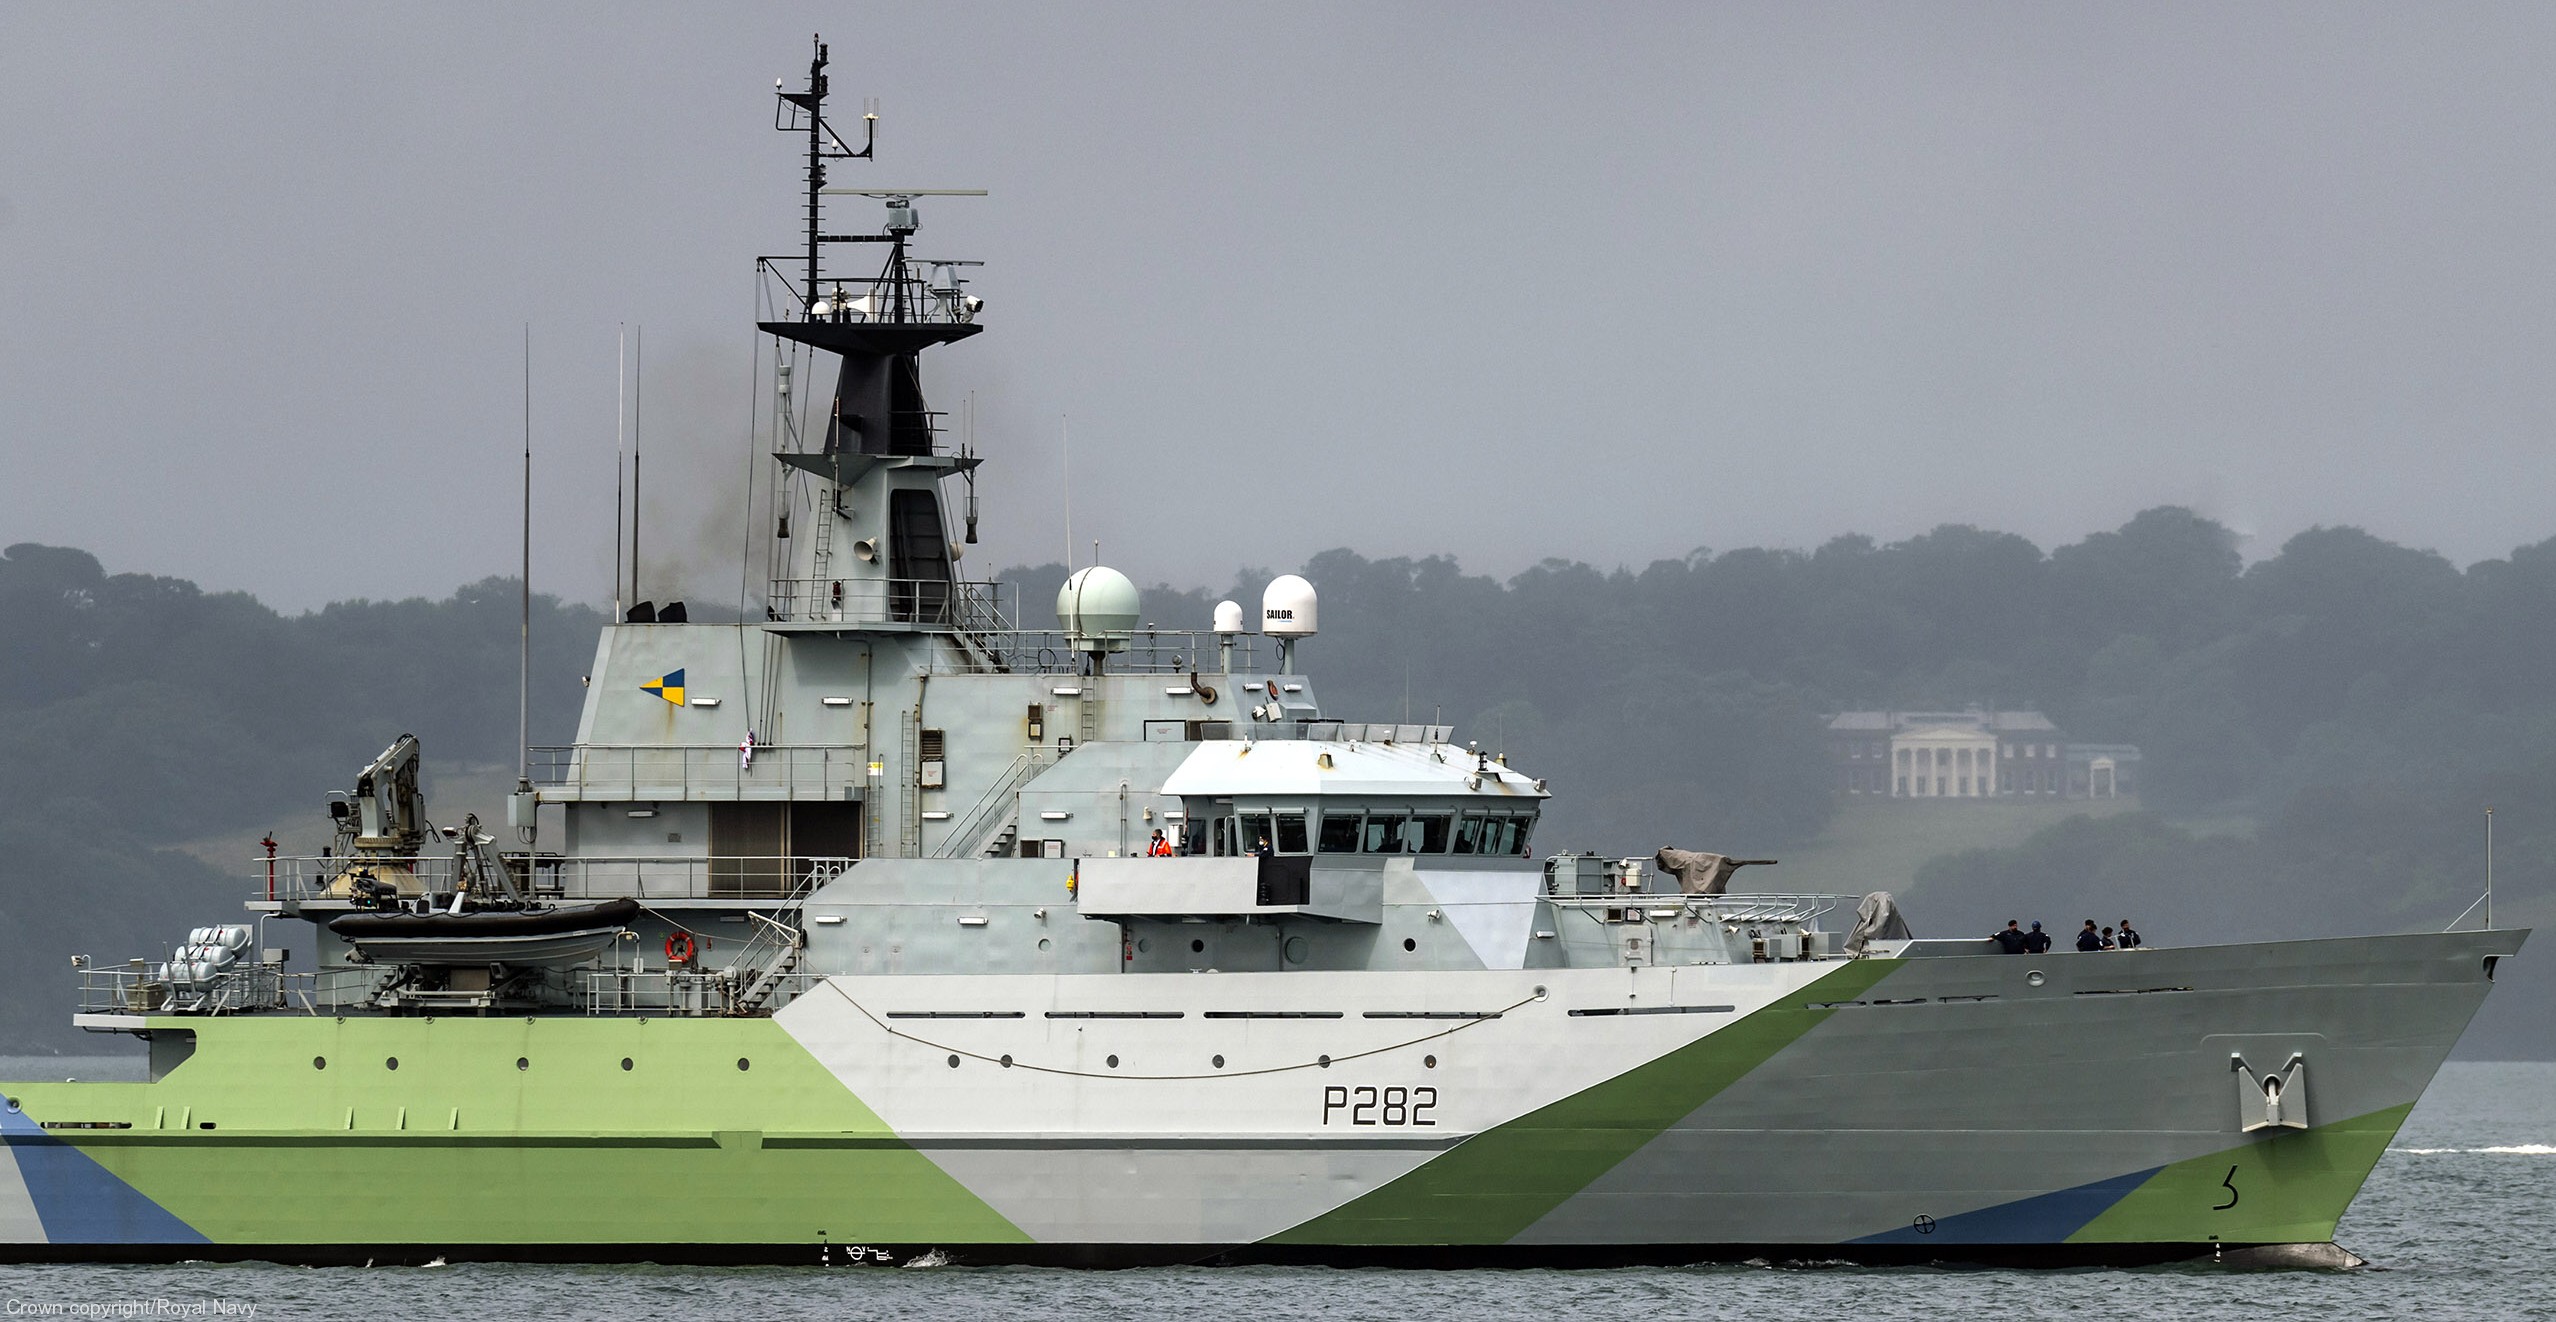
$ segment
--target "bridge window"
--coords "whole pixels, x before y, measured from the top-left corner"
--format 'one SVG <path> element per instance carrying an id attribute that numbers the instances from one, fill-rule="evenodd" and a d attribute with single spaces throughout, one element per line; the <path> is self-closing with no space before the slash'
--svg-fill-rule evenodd
<path id="1" fill-rule="evenodd" d="M 1361 825 L 1360 815 L 1353 811 L 1326 810 L 1322 813 L 1319 840 L 1319 852 L 1327 854 L 1344 854 L 1358 852 L 1360 847 Z"/>
<path id="2" fill-rule="evenodd" d="M 1368 816 L 1361 847 L 1364 853 L 1399 853 L 1414 852 L 1407 838 L 1409 818 L 1399 813 L 1373 813 Z"/>

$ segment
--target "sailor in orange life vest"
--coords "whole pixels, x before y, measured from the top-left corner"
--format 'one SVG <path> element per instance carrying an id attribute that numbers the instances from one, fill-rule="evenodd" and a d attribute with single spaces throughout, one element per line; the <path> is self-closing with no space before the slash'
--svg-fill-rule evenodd
<path id="1" fill-rule="evenodd" d="M 1147 857 L 1172 857 L 1176 853 L 1162 830 L 1154 830 L 1147 852 Z"/>

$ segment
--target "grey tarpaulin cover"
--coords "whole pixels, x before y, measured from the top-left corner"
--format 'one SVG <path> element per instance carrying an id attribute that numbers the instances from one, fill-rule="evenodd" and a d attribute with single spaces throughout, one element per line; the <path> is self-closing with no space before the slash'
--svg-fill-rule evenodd
<path id="1" fill-rule="evenodd" d="M 1654 862 L 1659 871 L 1679 878 L 1681 893 L 1692 895 L 1719 895 L 1725 893 L 1732 875 L 1741 867 L 1775 865 L 1776 859 L 1740 859 L 1714 853 L 1679 850 L 1673 847 L 1664 847 L 1657 851 Z"/>
<path id="2" fill-rule="evenodd" d="M 1876 891 L 1865 896 L 1858 906 L 1856 923 L 1845 943 L 1845 952 L 1850 955 L 1862 955 L 1872 941 L 1909 939 L 1912 934 L 1890 892 Z"/>
<path id="3" fill-rule="evenodd" d="M 1654 862 L 1661 872 L 1678 877 L 1681 893 L 1693 895 L 1716 895 L 1724 893 L 1737 864 L 1729 857 L 1715 853 L 1688 851 L 1666 846 L 1657 851 Z"/>

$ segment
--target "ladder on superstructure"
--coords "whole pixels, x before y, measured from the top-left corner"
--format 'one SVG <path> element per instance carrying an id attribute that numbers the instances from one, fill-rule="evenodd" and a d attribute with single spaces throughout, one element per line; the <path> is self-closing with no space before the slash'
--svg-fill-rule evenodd
<path id="1" fill-rule="evenodd" d="M 920 857 L 920 846 L 922 770 L 920 756 L 921 711 L 919 707 L 906 712 L 900 722 L 900 748 L 902 757 L 899 774 L 901 804 L 899 813 L 900 849 L 898 858 Z"/>
<path id="2" fill-rule="evenodd" d="M 811 531 L 812 540 L 810 578 L 807 590 L 811 599 L 798 613 L 801 618 L 811 618 L 821 611 L 830 609 L 832 604 L 822 585 L 830 579 L 830 563 L 832 532 L 836 519 L 833 493 L 829 491 L 814 514 L 814 527 Z"/>

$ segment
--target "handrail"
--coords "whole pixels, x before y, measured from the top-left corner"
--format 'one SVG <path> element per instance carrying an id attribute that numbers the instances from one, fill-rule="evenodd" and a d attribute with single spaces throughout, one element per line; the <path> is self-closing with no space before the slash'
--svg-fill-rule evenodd
<path id="1" fill-rule="evenodd" d="M 1162 675 L 1196 675 L 1201 683 L 1220 688 L 1227 682 L 1225 649 L 1230 648 L 1230 666 L 1237 675 L 1261 670 L 1257 635 L 1220 636 L 1209 631 L 1150 628 L 1133 633 L 1106 661 L 1110 673 Z M 1001 671 L 1041 674 L 1080 674 L 1085 656 L 1065 631 L 1007 627 L 971 630 L 972 638 Z"/>
<path id="2" fill-rule="evenodd" d="M 1729 893 L 1714 895 L 1625 891 L 1587 895 L 1545 895 L 1546 902 L 1563 909 L 1678 908 L 1720 921 L 1747 923 L 1808 923 L 1859 901 L 1853 896 L 1801 893 Z"/>
<path id="3" fill-rule="evenodd" d="M 771 579 L 765 606 L 775 622 L 839 623 L 854 626 L 872 623 L 936 624 L 973 633 L 997 633 L 1012 630 L 1011 614 L 1003 605 L 1010 584 L 995 582 L 935 579 L 879 579 L 829 575 L 811 577 L 778 577 Z"/>
<path id="4" fill-rule="evenodd" d="M 935 284 L 931 275 L 896 275 L 884 270 L 872 276 L 819 276 L 815 288 L 804 291 L 779 265 L 806 260 L 800 254 L 757 258 L 759 320 L 781 320 L 784 310 L 792 314 L 788 319 L 812 323 L 905 325 L 926 324 L 964 325 L 974 322 L 978 301 L 966 295 L 962 284 Z M 777 299 L 772 292 L 776 284 L 782 293 Z M 940 264 L 925 262 L 917 264 L 927 268 Z M 827 311 L 815 311 L 821 303 Z"/>
<path id="5" fill-rule="evenodd" d="M 580 901 L 616 898 L 789 900 L 848 870 L 857 861 L 849 856 L 785 855 L 650 856 L 529 856 L 519 851 L 503 855 L 504 862 L 535 899 Z M 353 898 L 337 890 L 350 874 L 367 873 L 403 898 L 450 895 L 456 876 L 455 860 L 449 855 L 353 855 L 332 857 L 280 856 L 275 860 L 275 899 L 289 902 Z M 259 855 L 253 875 L 254 898 L 266 899 L 267 859 Z"/>
<path id="6" fill-rule="evenodd" d="M 989 815 L 1000 821 L 996 811 L 1044 761 L 1036 748 L 1021 754 L 945 836 L 941 846 L 931 857 L 943 859 L 969 856 L 981 848 L 991 825 Z"/>
<path id="7" fill-rule="evenodd" d="M 866 784 L 866 765 L 859 745 L 757 744 L 750 754 L 735 744 L 587 744 L 530 748 L 531 778 L 538 789 L 556 792 L 554 798 L 587 794 L 616 798 L 687 800 L 697 798 L 834 798 Z"/>

